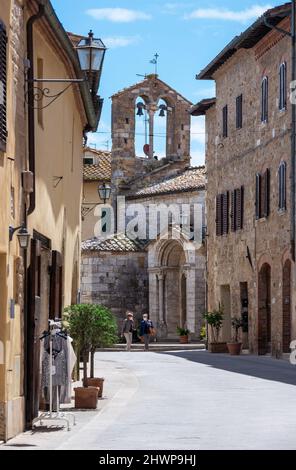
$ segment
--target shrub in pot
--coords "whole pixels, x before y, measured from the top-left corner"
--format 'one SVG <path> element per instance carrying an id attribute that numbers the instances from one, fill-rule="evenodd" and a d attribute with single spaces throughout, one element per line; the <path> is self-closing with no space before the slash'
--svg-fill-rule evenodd
<path id="1" fill-rule="evenodd" d="M 95 372 L 95 353 L 98 348 L 112 347 L 118 341 L 118 337 L 117 333 L 118 329 L 116 320 L 110 310 L 103 306 L 99 305 L 93 305 L 94 325 L 92 332 L 91 341 L 91 349 L 90 353 L 91 355 L 90 376 L 87 381 L 89 386 L 94 386 L 98 388 L 98 397 L 102 398 L 103 394 L 104 378 L 94 376 Z"/>
<path id="2" fill-rule="evenodd" d="M 228 352 L 227 347 L 227 342 L 220 342 L 219 340 L 221 329 L 222 329 L 224 312 L 222 306 L 219 305 L 218 309 L 211 312 L 207 312 L 203 315 L 208 324 L 210 328 L 211 332 L 211 340 L 209 343 L 209 351 L 213 353 L 223 353 Z"/>
<path id="3" fill-rule="evenodd" d="M 189 330 L 184 328 L 179 327 L 177 328 L 177 332 L 179 335 L 179 339 L 181 344 L 188 344 L 189 340 L 189 336 L 190 332 Z"/>
<path id="4" fill-rule="evenodd" d="M 78 305 L 73 305 L 65 309 L 64 319 L 66 320 L 68 329 L 70 334 L 73 339 L 76 348 L 82 356 L 83 362 L 83 387 L 79 387 L 75 388 L 75 408 L 84 409 L 97 409 L 98 391 L 96 387 L 88 387 L 87 365 L 92 344 L 92 339 L 94 332 L 95 325 L 94 318 L 94 309 L 93 305 L 83 304 Z"/>
<path id="5" fill-rule="evenodd" d="M 242 343 L 239 340 L 239 331 L 243 326 L 243 322 L 241 318 L 233 317 L 232 320 L 232 327 L 234 332 L 233 339 L 231 342 L 227 343 L 227 347 L 230 354 L 233 355 L 240 355 L 242 347 Z"/>

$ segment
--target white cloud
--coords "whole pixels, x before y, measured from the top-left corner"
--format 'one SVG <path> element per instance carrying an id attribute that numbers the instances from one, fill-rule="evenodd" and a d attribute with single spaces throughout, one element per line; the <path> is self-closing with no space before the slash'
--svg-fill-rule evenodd
<path id="1" fill-rule="evenodd" d="M 256 18 L 262 15 L 268 9 L 272 8 L 272 6 L 267 4 L 268 5 L 254 5 L 244 10 L 237 11 L 229 10 L 221 8 L 213 8 L 197 9 L 187 15 L 185 15 L 185 19 L 211 19 L 229 21 L 234 21 L 243 23 Z"/>
<path id="2" fill-rule="evenodd" d="M 102 39 L 104 43 L 108 48 L 112 48 L 112 49 L 120 47 L 126 47 L 132 45 L 137 44 L 141 41 L 139 36 L 130 37 L 122 36 L 114 36 L 112 37 L 106 37 Z"/>
<path id="3" fill-rule="evenodd" d="M 126 23 L 133 22 L 139 20 L 149 20 L 153 17 L 151 15 L 141 11 L 133 10 L 122 8 L 100 8 L 96 9 L 90 9 L 85 12 L 92 17 L 97 20 L 106 20 L 117 23 Z"/>

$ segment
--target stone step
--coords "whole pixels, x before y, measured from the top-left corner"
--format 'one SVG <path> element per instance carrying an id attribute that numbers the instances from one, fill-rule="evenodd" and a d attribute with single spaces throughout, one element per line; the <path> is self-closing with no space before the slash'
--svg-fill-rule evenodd
<path id="1" fill-rule="evenodd" d="M 196 350 L 205 350 L 205 343 L 191 343 L 187 344 L 173 343 L 168 342 L 164 343 L 155 342 L 151 343 L 149 347 L 150 351 L 173 351 Z M 97 350 L 99 353 L 100 351 L 107 352 L 105 351 L 115 352 L 126 351 L 126 344 L 118 344 L 110 348 L 102 348 Z M 132 345 L 132 351 L 137 352 L 143 351 L 144 347 L 143 343 L 137 343 Z"/>

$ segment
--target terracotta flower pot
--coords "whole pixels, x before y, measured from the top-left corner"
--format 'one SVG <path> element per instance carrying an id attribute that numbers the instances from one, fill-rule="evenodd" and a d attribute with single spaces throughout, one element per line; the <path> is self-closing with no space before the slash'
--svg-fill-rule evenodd
<path id="1" fill-rule="evenodd" d="M 227 343 L 226 342 L 222 342 L 218 343 L 210 342 L 209 345 L 209 352 L 214 353 L 228 353 Z"/>
<path id="2" fill-rule="evenodd" d="M 184 336 L 180 336 L 179 339 L 180 343 L 183 344 L 187 344 L 189 343 L 189 339 L 188 335 Z"/>
<path id="3" fill-rule="evenodd" d="M 231 355 L 240 355 L 241 353 L 242 347 L 242 343 L 227 343 L 227 347 L 230 354 Z"/>
<path id="4" fill-rule="evenodd" d="M 78 387 L 74 389 L 75 393 L 75 408 L 78 409 L 96 409 L 97 407 L 98 395 L 98 389 L 95 387 L 90 387 L 86 388 L 82 387 Z"/>
<path id="5" fill-rule="evenodd" d="M 97 377 L 93 378 L 88 378 L 87 381 L 87 385 L 90 387 L 96 387 L 98 390 L 98 398 L 102 398 L 103 394 L 104 380 L 106 379 L 102 378 L 98 378 Z"/>

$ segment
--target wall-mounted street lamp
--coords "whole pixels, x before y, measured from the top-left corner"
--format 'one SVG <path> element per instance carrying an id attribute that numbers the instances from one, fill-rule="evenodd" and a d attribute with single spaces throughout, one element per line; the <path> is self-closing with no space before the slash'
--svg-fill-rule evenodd
<path id="1" fill-rule="evenodd" d="M 100 39 L 95 39 L 92 30 L 89 33 L 88 37 L 81 40 L 76 48 L 78 55 L 80 63 L 81 68 L 85 73 L 89 74 L 93 72 L 99 72 L 102 68 L 103 63 L 106 50 L 106 47 Z"/>
<path id="2" fill-rule="evenodd" d="M 103 183 L 98 186 L 97 190 L 101 200 L 103 200 L 105 205 L 107 201 L 109 201 L 111 197 L 111 187 L 105 183 Z M 99 202 L 95 202 L 97 203 L 83 203 L 82 206 L 82 220 L 84 220 L 87 215 L 97 206 L 101 204 L 103 204 Z"/>
<path id="3" fill-rule="evenodd" d="M 28 82 L 32 82 L 35 84 L 45 84 L 60 83 L 69 84 L 63 90 L 53 95 L 48 87 L 43 88 L 38 86 L 33 86 L 34 96 L 34 101 L 40 103 L 45 98 L 50 100 L 47 104 L 41 107 L 39 105 L 37 109 L 45 109 L 58 99 L 63 94 L 74 84 L 82 83 L 88 81 L 89 83 L 91 93 L 95 93 L 94 86 L 95 83 L 99 83 L 99 79 L 101 74 L 104 59 L 107 48 L 100 39 L 95 39 L 92 31 L 90 31 L 87 38 L 83 38 L 75 48 L 77 52 L 80 64 L 80 67 L 84 75 L 84 78 L 72 79 L 55 78 L 51 79 L 39 78 L 28 79 Z M 32 86 L 28 91 L 27 96 L 31 90 L 32 92 Z M 97 80 L 93 79 L 97 76 Z"/>
<path id="4" fill-rule="evenodd" d="M 9 241 L 11 242 L 13 238 L 14 233 L 18 231 L 17 236 L 20 248 L 26 250 L 29 248 L 29 244 L 31 236 L 24 225 L 14 228 L 11 225 L 9 228 Z"/>
<path id="5" fill-rule="evenodd" d="M 98 193 L 100 197 L 100 199 L 104 201 L 104 204 L 106 204 L 106 201 L 110 199 L 111 195 L 111 188 L 110 186 L 103 183 L 103 184 L 98 186 Z"/>

